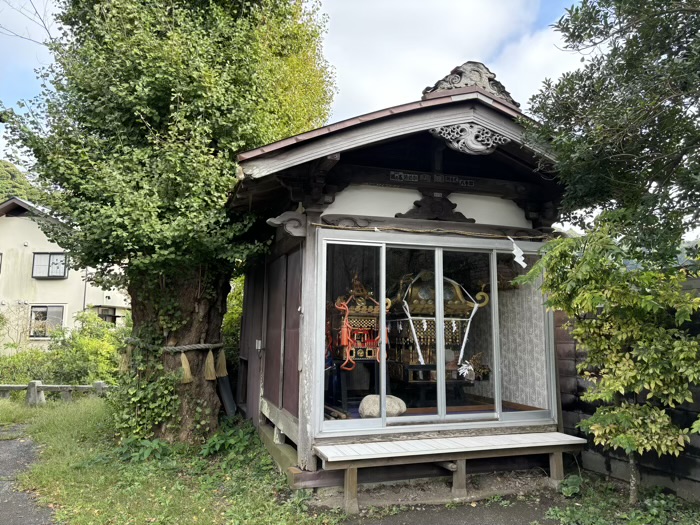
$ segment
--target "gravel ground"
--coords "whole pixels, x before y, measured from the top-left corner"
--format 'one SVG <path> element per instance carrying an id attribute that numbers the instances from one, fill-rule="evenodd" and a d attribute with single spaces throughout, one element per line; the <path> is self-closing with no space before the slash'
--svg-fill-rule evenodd
<path id="1" fill-rule="evenodd" d="M 35 456 L 35 445 L 27 438 L 23 436 L 23 428 L 19 425 L 9 427 L 0 427 L 0 525 L 49 525 L 53 523 L 50 509 L 39 507 L 30 494 L 15 489 L 15 480 L 17 475 L 31 464 Z"/>
<path id="2" fill-rule="evenodd" d="M 479 525 L 551 525 L 555 523 L 544 516 L 550 507 L 565 503 L 562 497 L 550 487 L 549 479 L 540 471 L 521 471 L 519 472 L 482 474 L 468 476 L 468 497 L 460 500 L 451 497 L 450 482 L 446 479 L 414 481 L 391 485 L 362 485 L 359 491 L 360 515 L 347 521 L 346 525 L 456 525 L 460 524 Z M 330 508 L 337 507 L 343 503 L 342 489 L 319 489 L 313 499 L 312 505 Z"/>

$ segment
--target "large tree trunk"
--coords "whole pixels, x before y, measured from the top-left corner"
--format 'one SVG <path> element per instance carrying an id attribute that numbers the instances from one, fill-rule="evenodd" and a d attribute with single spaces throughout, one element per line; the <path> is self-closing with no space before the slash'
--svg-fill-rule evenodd
<path id="1" fill-rule="evenodd" d="M 178 275 L 161 278 L 156 287 L 150 282 L 132 279 L 129 291 L 131 296 L 134 337 L 154 341 L 166 348 L 161 357 L 166 372 L 181 372 L 181 352 L 167 352 L 168 347 L 179 347 L 195 344 L 216 344 L 222 341 L 222 323 L 226 308 L 226 301 L 230 288 L 231 271 L 223 268 L 202 268 L 179 271 Z M 180 401 L 179 419 L 155 430 L 158 437 L 171 441 L 192 442 L 200 441 L 218 428 L 218 416 L 221 405 L 216 390 L 216 380 L 205 380 L 205 361 L 209 350 L 189 350 L 186 355 L 194 381 L 188 383 L 178 383 L 177 389 Z M 214 350 L 214 356 L 222 350 Z"/>

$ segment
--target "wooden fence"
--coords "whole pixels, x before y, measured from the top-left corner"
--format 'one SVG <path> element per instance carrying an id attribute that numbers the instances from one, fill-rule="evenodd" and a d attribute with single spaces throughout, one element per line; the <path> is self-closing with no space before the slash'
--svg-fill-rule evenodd
<path id="1" fill-rule="evenodd" d="M 9 397 L 12 391 L 26 391 L 26 398 L 28 406 L 36 406 L 45 404 L 45 392 L 61 393 L 61 398 L 65 401 L 71 401 L 74 392 L 83 393 L 93 393 L 99 396 L 104 396 L 111 387 L 102 381 L 95 382 L 91 385 L 43 385 L 41 381 L 31 381 L 26 385 L 4 385 L 0 384 L 0 399 Z"/>

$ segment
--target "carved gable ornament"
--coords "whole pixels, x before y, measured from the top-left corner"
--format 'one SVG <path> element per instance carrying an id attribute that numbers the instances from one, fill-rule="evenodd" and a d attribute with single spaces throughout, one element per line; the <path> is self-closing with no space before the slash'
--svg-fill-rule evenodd
<path id="1" fill-rule="evenodd" d="M 447 221 L 475 223 L 475 219 L 466 217 L 461 213 L 454 210 L 458 206 L 447 198 L 450 193 L 434 192 L 426 190 L 420 190 L 423 195 L 421 199 L 414 202 L 414 207 L 405 213 L 396 213 L 395 218 L 402 218 Z"/>
<path id="2" fill-rule="evenodd" d="M 502 135 L 477 124 L 468 123 L 464 123 L 430 129 L 430 133 L 435 137 L 443 139 L 450 148 L 465 154 L 478 155 L 483 155 L 492 153 L 498 145 L 502 145 L 510 142 L 510 139 Z"/>
<path id="3" fill-rule="evenodd" d="M 423 91 L 423 97 L 425 98 L 429 95 L 436 92 L 445 91 L 474 86 L 497 98 L 502 99 L 511 104 L 519 108 L 520 104 L 513 99 L 511 95 L 499 81 L 495 80 L 496 75 L 489 70 L 483 63 L 468 61 L 452 70 L 451 73 L 440 80 L 432 87 L 428 86 Z"/>

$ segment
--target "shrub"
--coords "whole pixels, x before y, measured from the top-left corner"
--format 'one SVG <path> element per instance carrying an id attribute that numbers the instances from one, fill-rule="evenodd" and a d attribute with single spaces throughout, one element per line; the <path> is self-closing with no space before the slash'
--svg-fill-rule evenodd
<path id="1" fill-rule="evenodd" d="M 0 383 L 13 384 L 24 384 L 32 380 L 39 380 L 46 384 L 89 384 L 98 380 L 115 383 L 118 364 L 118 350 L 128 330 L 128 327 L 117 327 L 102 320 L 94 312 L 83 312 L 78 315 L 76 327 L 71 330 L 61 328 L 52 334 L 48 350 L 32 348 L 19 352 L 13 356 L 0 356 Z"/>

